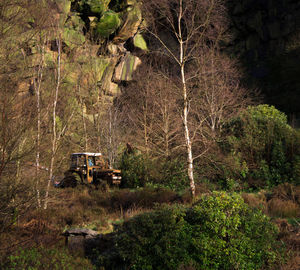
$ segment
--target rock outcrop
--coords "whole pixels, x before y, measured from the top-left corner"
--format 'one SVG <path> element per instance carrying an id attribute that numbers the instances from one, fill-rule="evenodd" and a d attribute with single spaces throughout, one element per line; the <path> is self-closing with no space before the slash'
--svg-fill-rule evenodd
<path id="1" fill-rule="evenodd" d="M 71 253 L 75 253 L 76 255 L 87 256 L 91 255 L 94 249 L 96 248 L 99 250 L 106 250 L 111 244 L 113 233 L 105 234 L 100 234 L 96 231 L 90 229 L 84 228 L 77 228 L 66 230 L 63 234 L 65 237 L 65 244 Z"/>
<path id="2" fill-rule="evenodd" d="M 293 125 L 300 126 L 300 111 L 299 107 L 300 93 L 300 71 L 299 67 L 300 55 L 300 0 L 229 0 L 227 3 L 230 25 L 228 31 L 232 38 L 225 43 L 226 50 L 233 56 L 239 56 L 240 63 L 243 63 L 247 72 L 247 86 L 251 85 L 255 88 L 260 89 L 261 93 L 266 97 L 265 102 L 274 105 L 279 109 L 287 113 Z"/>
<path id="3" fill-rule="evenodd" d="M 112 1 L 108 0 L 56 0 L 56 5 L 51 11 L 59 26 L 59 33 L 52 32 L 49 38 L 51 41 L 45 50 L 45 63 L 47 67 L 55 67 L 55 63 L 57 58 L 57 49 L 55 45 L 55 40 L 58 35 L 62 38 L 63 48 L 61 59 L 62 66 L 64 85 L 72 88 L 80 86 L 80 95 L 85 105 L 87 114 L 92 113 L 93 108 L 100 99 L 100 96 L 105 98 L 105 102 L 111 102 L 114 97 L 120 95 L 119 84 L 123 82 L 132 80 L 132 74 L 142 61 L 125 48 L 124 44 L 130 39 L 135 47 L 147 51 L 147 45 L 139 30 L 142 20 L 140 5 L 137 0 Z M 30 58 L 33 66 L 37 66 L 40 60 L 40 51 L 36 49 L 38 40 L 31 42 L 30 47 L 31 53 Z M 31 85 L 34 79 L 34 75 L 29 74 L 32 78 Z"/>
<path id="4" fill-rule="evenodd" d="M 300 2 L 296 0 L 244 0 L 240 1 L 234 0 L 229 0 L 227 3 L 230 21 L 230 26 L 228 30 L 232 38 L 227 45 L 230 50 L 236 54 L 239 54 L 247 58 L 248 61 L 256 61 L 265 57 L 280 53 L 284 50 L 293 37 L 300 28 Z"/>

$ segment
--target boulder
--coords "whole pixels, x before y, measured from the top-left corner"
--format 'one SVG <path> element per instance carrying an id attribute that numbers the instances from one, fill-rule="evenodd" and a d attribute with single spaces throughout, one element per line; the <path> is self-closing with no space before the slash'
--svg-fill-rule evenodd
<path id="1" fill-rule="evenodd" d="M 96 231 L 86 228 L 74 228 L 76 229 L 72 229 L 66 230 L 63 234 L 63 235 L 68 237 L 69 236 L 77 236 L 90 237 L 94 237 L 100 234 Z"/>
<path id="2" fill-rule="evenodd" d="M 107 10 L 109 11 L 104 12 L 103 16 L 101 17 L 99 21 L 96 25 L 96 33 L 102 37 L 103 38 L 108 38 L 111 34 L 115 32 L 120 25 L 121 23 L 118 13 L 115 12 L 111 10 Z"/>
<path id="3" fill-rule="evenodd" d="M 139 64 L 141 64 L 141 60 L 136 56 L 132 55 L 129 53 L 127 53 L 121 60 L 119 64 L 116 66 L 113 81 L 116 82 L 127 81 L 131 81 L 133 72 L 135 71 Z"/>
<path id="4" fill-rule="evenodd" d="M 76 253 L 76 255 L 84 256 L 88 254 L 88 251 L 90 251 L 94 248 L 97 247 L 102 238 L 102 234 L 100 234 L 96 231 L 90 229 L 84 228 L 75 228 L 77 229 L 72 229 L 66 230 L 63 234 L 65 237 L 65 243 L 70 252 L 75 253 Z"/>
<path id="5" fill-rule="evenodd" d="M 126 17 L 123 21 L 123 25 L 122 23 L 121 28 L 116 35 L 113 40 L 113 43 L 118 44 L 123 43 L 136 34 L 140 25 L 141 25 L 142 19 L 142 15 L 141 10 L 139 6 L 135 1 L 130 1 L 131 5 L 128 5 L 127 9 L 124 13 L 124 17 L 125 15 Z"/>

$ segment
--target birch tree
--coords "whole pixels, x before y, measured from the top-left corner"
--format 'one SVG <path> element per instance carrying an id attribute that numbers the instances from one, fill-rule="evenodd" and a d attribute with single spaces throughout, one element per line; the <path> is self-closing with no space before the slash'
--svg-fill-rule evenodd
<path id="1" fill-rule="evenodd" d="M 210 136 L 215 137 L 222 127 L 225 122 L 225 120 L 239 114 L 240 111 L 244 109 L 253 102 L 253 98 L 256 98 L 257 94 L 255 91 L 250 92 L 240 85 L 241 74 L 242 74 L 235 62 L 227 56 L 214 49 L 207 48 L 207 50 L 202 50 L 200 57 L 197 58 L 197 65 L 199 68 L 201 74 L 205 74 L 205 76 L 196 76 L 193 80 L 193 85 L 199 89 L 196 94 L 196 97 L 193 101 L 193 113 L 196 114 L 199 119 L 201 118 L 205 127 L 209 130 Z"/>
<path id="2" fill-rule="evenodd" d="M 36 97 L 36 111 L 37 115 L 36 120 L 36 163 L 35 165 L 36 169 L 35 173 L 36 181 L 36 191 L 38 207 L 40 208 L 41 206 L 40 193 L 39 185 L 40 183 L 39 179 L 40 161 L 41 130 L 41 91 L 43 75 L 44 67 L 45 63 L 45 50 L 46 40 L 42 38 L 42 43 L 41 43 L 37 46 L 40 52 L 40 58 L 38 64 L 36 68 L 36 77 L 33 81 L 33 85 Z"/>
<path id="3" fill-rule="evenodd" d="M 224 8 L 221 0 L 154 0 L 150 1 L 144 1 L 146 19 L 149 26 L 145 29 L 156 39 L 156 44 L 151 45 L 157 48 L 160 54 L 169 56 L 178 68 L 178 74 L 180 78 L 181 100 L 181 113 L 185 143 L 187 160 L 187 170 L 190 183 L 190 190 L 193 197 L 195 196 L 194 165 L 193 146 L 189 117 L 191 96 L 190 94 L 189 81 L 194 75 L 199 75 L 199 71 L 196 66 L 193 66 L 198 53 L 202 46 L 211 43 L 214 47 L 220 36 L 224 33 L 223 26 L 225 23 Z M 195 67 L 193 71 L 191 67 Z"/>
<path id="4" fill-rule="evenodd" d="M 75 111 L 75 109 L 71 109 L 71 112 L 69 112 L 65 119 L 59 117 L 57 111 L 58 113 L 58 107 L 59 95 L 61 90 L 62 84 L 62 42 L 61 35 L 59 31 L 57 31 L 58 35 L 56 39 L 57 53 L 57 58 L 55 76 L 55 87 L 53 95 L 52 108 L 52 123 L 51 150 L 49 171 L 49 175 L 47 183 L 45 196 L 44 203 L 44 209 L 47 209 L 48 203 L 50 185 L 53 179 L 54 175 L 54 167 L 56 154 L 58 149 L 60 145 L 61 140 L 65 134 L 72 119 Z M 68 111 L 65 107 L 62 114 Z M 62 98 L 62 103 L 64 101 Z"/>

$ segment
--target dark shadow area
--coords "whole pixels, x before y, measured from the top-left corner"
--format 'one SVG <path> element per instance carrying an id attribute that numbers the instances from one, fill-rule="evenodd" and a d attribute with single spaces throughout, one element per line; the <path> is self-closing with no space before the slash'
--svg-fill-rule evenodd
<path id="1" fill-rule="evenodd" d="M 244 79 L 245 87 L 259 89 L 264 97 L 264 102 L 274 106 L 287 114 L 291 123 L 300 126 L 300 22 L 300 1 L 296 0 L 230 0 L 226 2 L 229 13 L 230 25 L 229 30 L 233 39 L 226 46 L 226 50 L 234 57 L 238 57 L 246 72 Z"/>

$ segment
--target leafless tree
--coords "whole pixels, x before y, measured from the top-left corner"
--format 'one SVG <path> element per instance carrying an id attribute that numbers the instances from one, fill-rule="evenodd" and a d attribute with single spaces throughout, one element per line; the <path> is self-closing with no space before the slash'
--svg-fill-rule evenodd
<path id="1" fill-rule="evenodd" d="M 47 209 L 48 203 L 49 191 L 50 185 L 53 179 L 54 174 L 55 162 L 56 154 L 61 142 L 61 140 L 64 136 L 70 124 L 74 114 L 74 109 L 70 109 L 72 110 L 64 118 L 58 116 L 58 104 L 60 91 L 61 91 L 63 75 L 62 72 L 62 41 L 60 33 L 57 28 L 56 46 L 57 44 L 57 57 L 55 77 L 55 88 L 53 92 L 52 115 L 52 122 L 51 150 L 49 170 L 49 177 L 47 183 L 45 196 L 44 203 L 44 209 Z M 65 113 L 68 110 L 64 110 Z"/>
<path id="2" fill-rule="evenodd" d="M 195 90 L 193 92 L 192 111 L 198 120 L 202 123 L 203 127 L 208 128 L 209 136 L 215 136 L 217 131 L 220 131 L 225 120 L 237 114 L 253 102 L 253 97 L 255 97 L 255 93 L 249 94 L 251 93 L 240 84 L 242 72 L 238 68 L 238 64 L 223 53 L 215 48 L 207 48 L 206 50 L 202 50 L 197 58 L 196 62 L 198 69 L 198 73 L 195 77 L 191 78 L 190 83 Z"/>
<path id="3" fill-rule="evenodd" d="M 154 157 L 170 157 L 174 151 L 178 148 L 178 139 L 181 128 L 181 122 L 177 104 L 179 94 L 176 85 L 169 81 L 165 74 L 159 71 L 151 65 L 146 65 L 135 73 L 135 81 L 131 83 L 124 89 L 124 93 L 121 97 L 121 102 L 126 109 L 125 112 L 129 120 L 128 126 L 129 130 L 128 138 L 137 145 L 141 150 Z"/>
<path id="4" fill-rule="evenodd" d="M 188 83 L 189 77 L 193 75 L 187 73 L 187 69 L 188 65 L 193 65 L 194 60 L 197 56 L 197 54 L 203 45 L 211 42 L 213 47 L 218 42 L 220 35 L 224 34 L 225 15 L 223 1 L 221 0 L 205 0 L 201 1 L 193 0 L 155 0 L 151 1 L 143 1 L 146 10 L 145 14 L 149 25 L 146 30 L 156 39 L 160 45 L 160 53 L 171 57 L 177 66 L 181 84 L 181 98 L 182 100 L 181 113 L 184 132 L 188 169 L 188 175 L 190 182 L 190 188 L 193 198 L 195 194 L 194 167 L 194 160 L 192 144 L 193 144 L 190 127 L 189 113 L 190 111 L 191 90 Z M 195 74 L 198 73 L 197 67 L 195 67 Z"/>

